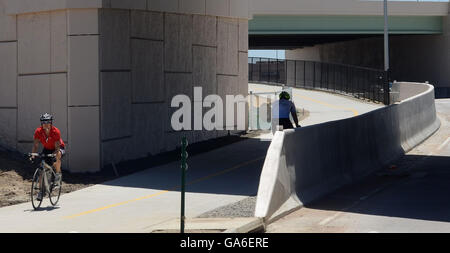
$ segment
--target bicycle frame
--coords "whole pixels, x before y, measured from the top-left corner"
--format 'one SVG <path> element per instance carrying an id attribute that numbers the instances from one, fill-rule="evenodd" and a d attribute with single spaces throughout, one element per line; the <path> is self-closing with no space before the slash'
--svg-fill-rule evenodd
<path id="1" fill-rule="evenodd" d="M 50 175 L 55 175 L 55 172 L 52 166 L 51 166 L 45 162 L 45 159 L 42 159 L 40 164 L 39 169 L 43 171 L 43 179 L 39 179 L 42 180 L 43 180 L 44 186 L 46 191 L 46 193 L 50 193 L 50 185 L 48 180 L 47 173 L 50 173 Z M 41 154 L 37 153 L 29 153 L 29 155 L 34 155 L 42 157 Z"/>
<path id="2" fill-rule="evenodd" d="M 49 193 L 50 193 L 50 188 L 49 179 L 47 175 L 48 172 L 52 173 L 50 175 L 56 174 L 55 173 L 52 167 L 52 166 L 49 165 L 43 160 L 42 159 L 40 168 L 42 169 L 43 173 L 43 181 L 45 188 L 46 192 Z"/>

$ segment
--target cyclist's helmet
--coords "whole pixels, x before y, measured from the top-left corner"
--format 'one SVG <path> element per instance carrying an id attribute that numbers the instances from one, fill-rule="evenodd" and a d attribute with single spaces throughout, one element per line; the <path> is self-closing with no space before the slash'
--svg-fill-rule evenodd
<path id="1" fill-rule="evenodd" d="M 279 98 L 282 99 L 290 100 L 290 94 L 287 92 L 286 91 L 282 91 L 279 95 Z"/>
<path id="2" fill-rule="evenodd" d="M 48 123 L 52 124 L 53 118 L 53 116 L 52 115 L 48 113 L 45 113 L 40 116 L 40 120 L 41 124 L 48 124 Z"/>

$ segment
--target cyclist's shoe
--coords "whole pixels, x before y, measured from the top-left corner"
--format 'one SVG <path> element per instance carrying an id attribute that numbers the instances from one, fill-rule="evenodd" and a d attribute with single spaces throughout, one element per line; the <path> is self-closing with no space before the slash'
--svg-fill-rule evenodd
<path id="1" fill-rule="evenodd" d="M 61 173 L 56 173 L 55 176 L 54 181 L 54 185 L 55 187 L 59 187 L 60 186 L 62 177 Z"/>
<path id="2" fill-rule="evenodd" d="M 41 191 L 38 193 L 37 200 L 40 201 L 43 199 L 43 195 Z"/>

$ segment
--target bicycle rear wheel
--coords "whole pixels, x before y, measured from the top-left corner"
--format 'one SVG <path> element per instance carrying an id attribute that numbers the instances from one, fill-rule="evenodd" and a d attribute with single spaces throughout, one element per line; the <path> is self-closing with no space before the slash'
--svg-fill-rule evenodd
<path id="1" fill-rule="evenodd" d="M 62 179 L 59 183 L 59 186 L 56 185 L 55 182 L 52 182 L 50 188 L 49 198 L 52 205 L 55 206 L 58 202 L 60 197 L 62 186 Z M 54 181 L 53 179 L 52 181 Z"/>
<path id="2" fill-rule="evenodd" d="M 44 195 L 44 185 L 42 181 L 43 177 L 41 176 L 43 171 L 38 168 L 35 172 L 33 176 L 30 196 L 31 194 L 31 199 L 32 205 L 35 210 L 39 208 L 42 203 L 43 197 L 39 200 L 37 199 L 40 192 Z M 41 184 L 38 182 L 41 181 Z"/>

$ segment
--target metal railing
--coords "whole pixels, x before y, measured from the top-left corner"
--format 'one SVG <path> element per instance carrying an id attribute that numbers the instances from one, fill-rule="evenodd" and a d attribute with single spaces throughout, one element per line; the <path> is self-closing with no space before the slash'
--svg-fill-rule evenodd
<path id="1" fill-rule="evenodd" d="M 383 103 L 389 105 L 389 85 L 386 71 L 381 70 L 342 64 L 297 60 L 285 60 L 269 58 L 248 57 L 249 69 L 249 82 L 274 84 L 275 85 L 285 85 L 291 87 L 296 87 L 309 89 L 322 90 L 353 96 L 357 98 Z"/>

